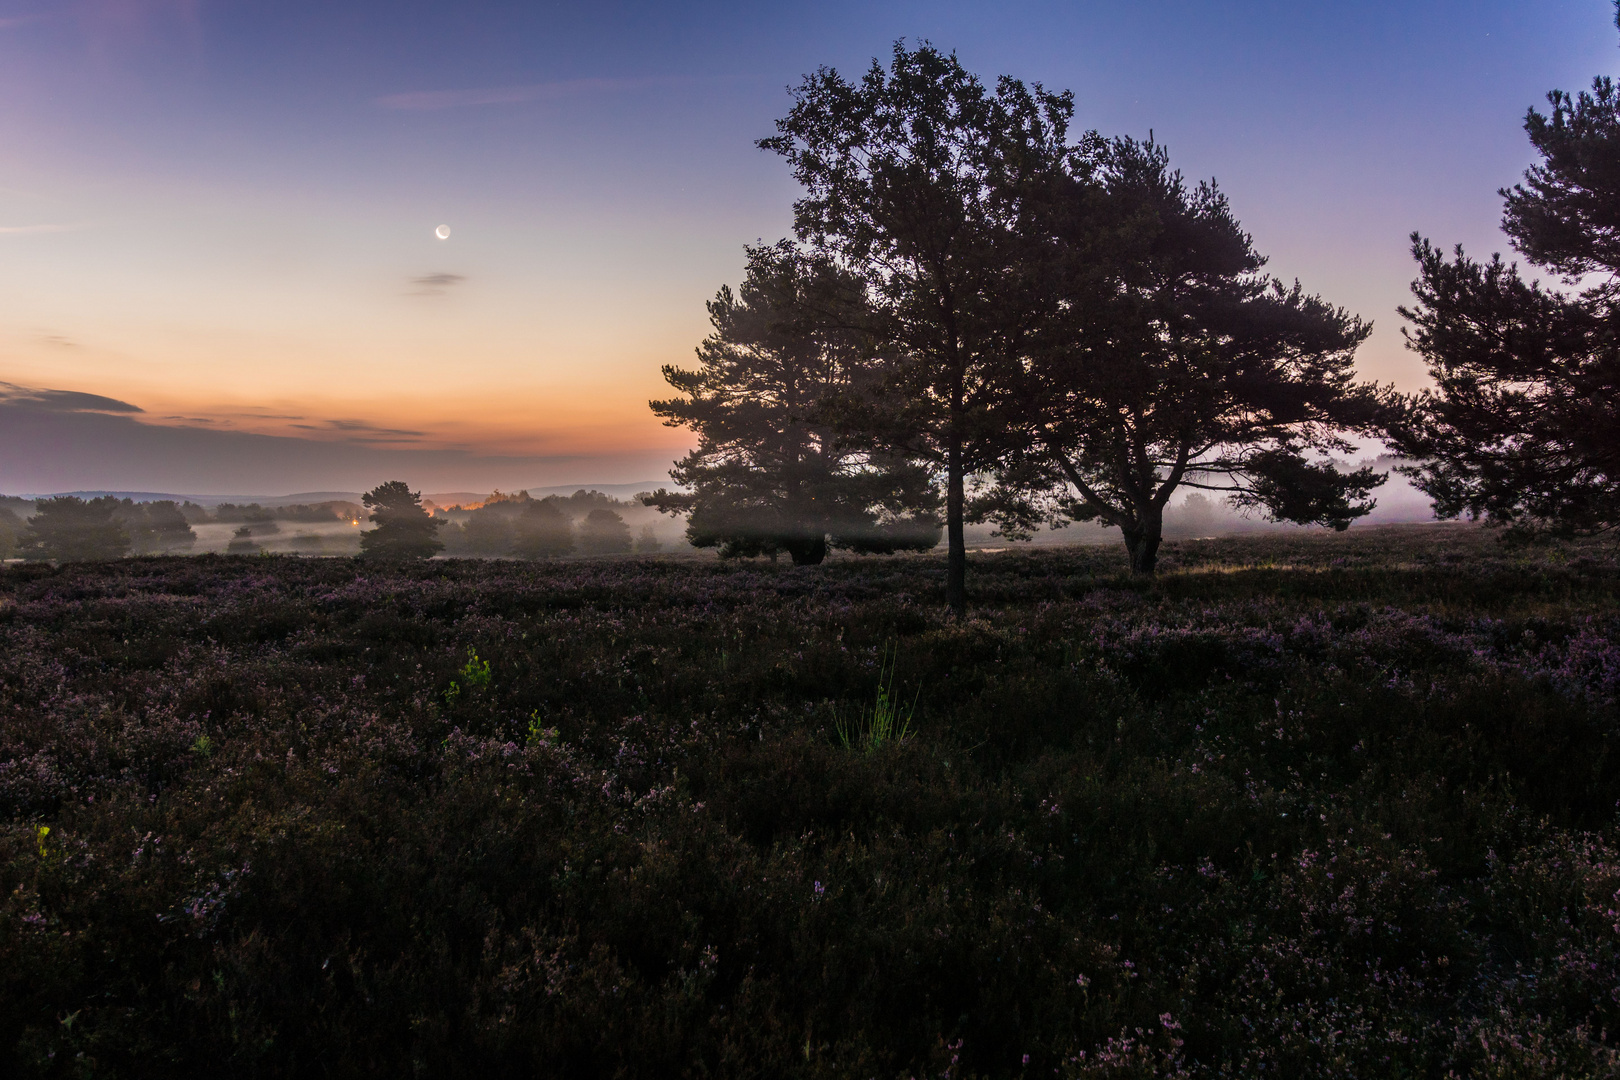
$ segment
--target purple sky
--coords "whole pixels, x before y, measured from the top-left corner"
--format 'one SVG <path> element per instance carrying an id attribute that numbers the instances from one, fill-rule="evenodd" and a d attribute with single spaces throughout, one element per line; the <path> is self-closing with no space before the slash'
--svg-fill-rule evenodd
<path id="1" fill-rule="evenodd" d="M 662 362 L 684 362 L 706 329 L 703 301 L 740 274 L 743 243 L 784 235 L 794 191 L 781 162 L 753 148 L 787 106 L 785 87 L 823 63 L 854 73 L 902 36 L 950 48 L 986 79 L 1004 73 L 1076 91 L 1079 127 L 1159 138 L 1189 177 L 1216 177 L 1275 271 L 1376 322 L 1362 373 L 1412 389 L 1422 368 L 1402 347 L 1397 313 L 1412 274 L 1405 237 L 1412 230 L 1483 253 L 1502 248 L 1497 191 L 1530 163 L 1521 117 L 1552 88 L 1578 89 L 1615 68 L 1617 37 L 1608 0 L 1362 3 L 878 3 L 760 4 L 313 3 L 302 0 L 0 0 L 0 395 L 0 492 L 117 488 L 205 493 L 363 488 L 396 475 L 434 490 L 657 479 L 688 442 L 648 413 Z M 41 389 L 102 396 L 112 403 L 41 394 Z"/>

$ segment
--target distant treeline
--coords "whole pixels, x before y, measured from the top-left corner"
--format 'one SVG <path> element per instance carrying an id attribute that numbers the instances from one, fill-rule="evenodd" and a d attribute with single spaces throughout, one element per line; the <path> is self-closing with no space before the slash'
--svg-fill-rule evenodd
<path id="1" fill-rule="evenodd" d="M 0 498 L 0 557 L 68 561 L 81 561 L 117 558 L 132 552 L 139 554 L 189 551 L 197 538 L 182 507 L 172 500 L 138 503 L 131 499 L 103 496 L 87 500 L 70 495 L 33 501 L 31 514 L 25 519 L 19 514 L 31 505 L 26 501 L 12 497 Z"/>
<path id="2" fill-rule="evenodd" d="M 220 503 L 211 511 L 188 500 L 180 507 L 191 523 L 208 523 L 253 524 L 283 521 L 306 523 L 325 523 L 335 521 L 363 520 L 368 516 L 360 504 L 344 501 L 330 501 L 313 504 L 295 504 L 271 507 L 264 507 L 256 503 L 241 505 L 230 503 Z"/>
<path id="3" fill-rule="evenodd" d="M 542 558 L 573 554 L 651 553 L 661 546 L 649 524 L 635 538 L 622 513 L 641 510 L 639 502 L 625 502 L 596 491 L 581 490 L 567 497 L 554 495 L 535 500 L 526 490 L 511 495 L 497 490 L 481 505 L 470 509 L 458 507 L 436 509 L 433 517 L 444 522 L 437 534 L 446 556 Z"/>
<path id="4" fill-rule="evenodd" d="M 0 557 L 70 562 L 115 559 L 131 554 L 176 554 L 192 552 L 198 538 L 193 526 L 207 524 L 238 525 L 225 550 L 236 555 L 263 551 L 259 540 L 282 533 L 282 523 L 329 524 L 371 522 L 374 531 L 384 524 L 378 513 L 359 504 L 343 501 L 275 506 L 223 503 L 211 509 L 190 501 L 162 500 L 140 503 L 128 498 L 62 496 L 34 501 L 0 495 Z M 511 494 L 495 491 L 485 502 L 471 507 L 434 508 L 433 525 L 445 556 L 537 559 L 576 554 L 652 553 L 661 546 L 650 523 L 635 534 L 623 515 L 649 516 L 642 504 L 582 489 L 571 495 L 534 499 L 526 490 Z M 292 553 L 331 553 L 328 536 L 300 533 L 277 548 Z"/>

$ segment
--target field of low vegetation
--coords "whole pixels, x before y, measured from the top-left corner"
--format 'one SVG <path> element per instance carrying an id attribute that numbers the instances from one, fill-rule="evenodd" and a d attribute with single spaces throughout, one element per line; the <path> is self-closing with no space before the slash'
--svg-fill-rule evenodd
<path id="1" fill-rule="evenodd" d="M 946 618 L 942 557 L 836 558 L 818 567 L 700 558 L 378 564 L 259 556 L 133 559 L 0 570 L 0 1051 L 6 1076 L 175 1075 L 1182 1077 L 1614 1076 L 1620 1059 L 1620 550 L 1600 541 L 1507 548 L 1492 531 L 1453 524 L 1168 544 L 1157 580 L 1130 575 L 1121 548 L 986 553 L 971 560 L 969 616 Z"/>

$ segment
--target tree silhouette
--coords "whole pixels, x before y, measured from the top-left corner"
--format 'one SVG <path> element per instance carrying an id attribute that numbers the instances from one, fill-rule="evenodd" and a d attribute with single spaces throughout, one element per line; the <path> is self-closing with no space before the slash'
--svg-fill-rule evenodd
<path id="1" fill-rule="evenodd" d="M 34 514 L 28 519 L 22 545 L 25 558 L 65 561 L 96 561 L 120 558 L 130 550 L 130 537 L 115 516 L 120 508 L 119 500 L 109 495 L 87 500 L 72 496 L 60 496 L 36 501 Z"/>
<path id="2" fill-rule="evenodd" d="M 1044 303 L 1045 282 L 1031 274 L 1026 193 L 1042 191 L 1039 180 L 1061 170 L 1070 150 L 1065 141 L 1073 100 L 1004 77 L 990 92 L 956 60 L 927 45 L 910 49 L 897 42 L 888 71 L 876 62 L 857 83 L 826 67 L 802 81 L 789 114 L 777 123 L 779 134 L 759 144 L 785 157 L 806 193 L 794 204 L 795 234 L 812 257 L 834 266 L 860 285 L 864 307 L 860 328 L 871 336 L 884 363 L 884 392 L 858 425 L 906 457 L 930 463 L 946 480 L 947 604 L 959 614 L 965 607 L 965 494 L 967 477 L 1001 464 L 1018 434 L 1003 413 L 1021 370 L 1027 334 Z"/>
<path id="3" fill-rule="evenodd" d="M 1412 287 L 1417 303 L 1401 312 L 1412 322 L 1407 341 L 1425 359 L 1436 388 L 1409 399 L 1389 427 L 1391 445 L 1422 463 L 1404 468 L 1444 518 L 1463 514 L 1501 524 L 1568 534 L 1604 531 L 1620 525 L 1620 265 L 1620 94 L 1611 78 L 1599 77 L 1589 93 L 1550 92 L 1550 115 L 1530 109 L 1524 127 L 1541 159 L 1513 189 L 1504 189 L 1504 228 L 1514 246 L 1530 263 L 1562 276 L 1567 288 L 1544 287 L 1495 255 L 1486 263 L 1469 259 L 1459 245 L 1451 258 L 1414 232 L 1412 242 L 1420 274 Z"/>
<path id="4" fill-rule="evenodd" d="M 787 243 L 750 249 L 747 273 L 737 294 L 724 287 L 708 305 L 713 331 L 699 347 L 696 371 L 666 365 L 663 376 L 682 396 L 650 403 L 667 424 L 693 428 L 701 444 L 671 470 L 672 476 L 687 492 L 654 491 L 644 502 L 668 512 L 687 512 L 687 538 L 696 547 L 718 546 L 726 557 L 788 552 L 796 564 L 821 563 L 830 544 L 869 551 L 934 547 L 939 531 L 931 512 L 938 502 L 926 470 L 888 454 L 842 442 L 827 413 L 830 405 L 874 378 L 868 337 L 830 314 L 861 303 L 858 285 L 827 264 L 805 260 Z"/>
<path id="5" fill-rule="evenodd" d="M 429 558 L 444 547 L 437 534 L 443 521 L 434 519 L 421 507 L 419 492 L 412 492 L 403 481 L 391 481 L 380 485 L 362 497 L 362 503 L 370 510 L 374 527 L 361 536 L 360 545 L 362 556 L 380 559 L 400 560 Z"/>
<path id="6" fill-rule="evenodd" d="M 590 511 L 579 527 L 579 545 L 584 552 L 592 554 L 611 554 L 629 552 L 632 547 L 630 529 L 618 513 L 603 506 Z"/>
<path id="7" fill-rule="evenodd" d="M 244 524 L 235 529 L 226 549 L 226 554 L 252 554 L 261 550 L 260 546 L 253 538 L 253 529 L 251 525 Z"/>
<path id="8" fill-rule="evenodd" d="M 1093 146 L 1051 201 L 1053 245 L 1043 257 L 1062 289 L 1058 312 L 1040 326 L 1024 386 L 1023 440 L 982 507 L 1012 533 L 1028 530 L 1037 520 L 1096 520 L 1121 529 L 1134 573 L 1153 574 L 1169 499 L 1182 486 L 1225 494 L 1236 506 L 1259 509 L 1273 520 L 1344 527 L 1373 508 L 1365 495 L 1385 478 L 1369 469 L 1343 474 L 1317 455 L 1351 450 L 1342 433 L 1347 429 L 1374 431 L 1381 416 L 1377 388 L 1354 384 L 1353 355 L 1372 327 L 1319 299 L 1262 274 L 1263 260 L 1213 182 L 1190 187 L 1169 166 L 1167 151 L 1151 141 L 1119 140 Z"/>
<path id="9" fill-rule="evenodd" d="M 8 507 L 0 506 L 0 558 L 11 558 L 19 551 L 25 527 L 24 522 Z"/>
<path id="10" fill-rule="evenodd" d="M 574 549 L 574 531 L 571 519 L 558 508 L 554 501 L 549 499 L 528 502 L 512 521 L 513 542 L 511 552 L 521 558 L 534 559 L 566 555 Z"/>
<path id="11" fill-rule="evenodd" d="M 137 503 L 125 497 L 114 517 L 130 536 L 132 548 L 138 553 L 158 552 L 192 547 L 196 540 L 196 535 L 177 504 L 171 500 L 161 500 L 148 503 Z"/>

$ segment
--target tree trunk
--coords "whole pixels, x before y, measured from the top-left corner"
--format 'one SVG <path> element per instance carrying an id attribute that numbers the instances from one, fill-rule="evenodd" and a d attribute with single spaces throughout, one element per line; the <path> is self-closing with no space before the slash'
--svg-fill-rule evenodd
<path id="1" fill-rule="evenodd" d="M 1122 529 L 1129 554 L 1131 573 L 1152 578 L 1155 574 L 1158 550 L 1162 540 L 1162 512 L 1141 515 L 1131 526 Z"/>
<path id="2" fill-rule="evenodd" d="M 954 436 L 949 447 L 947 465 L 947 533 L 948 550 L 946 600 L 951 613 L 957 617 L 964 616 L 966 607 L 964 518 L 965 502 L 964 480 L 960 436 Z"/>

